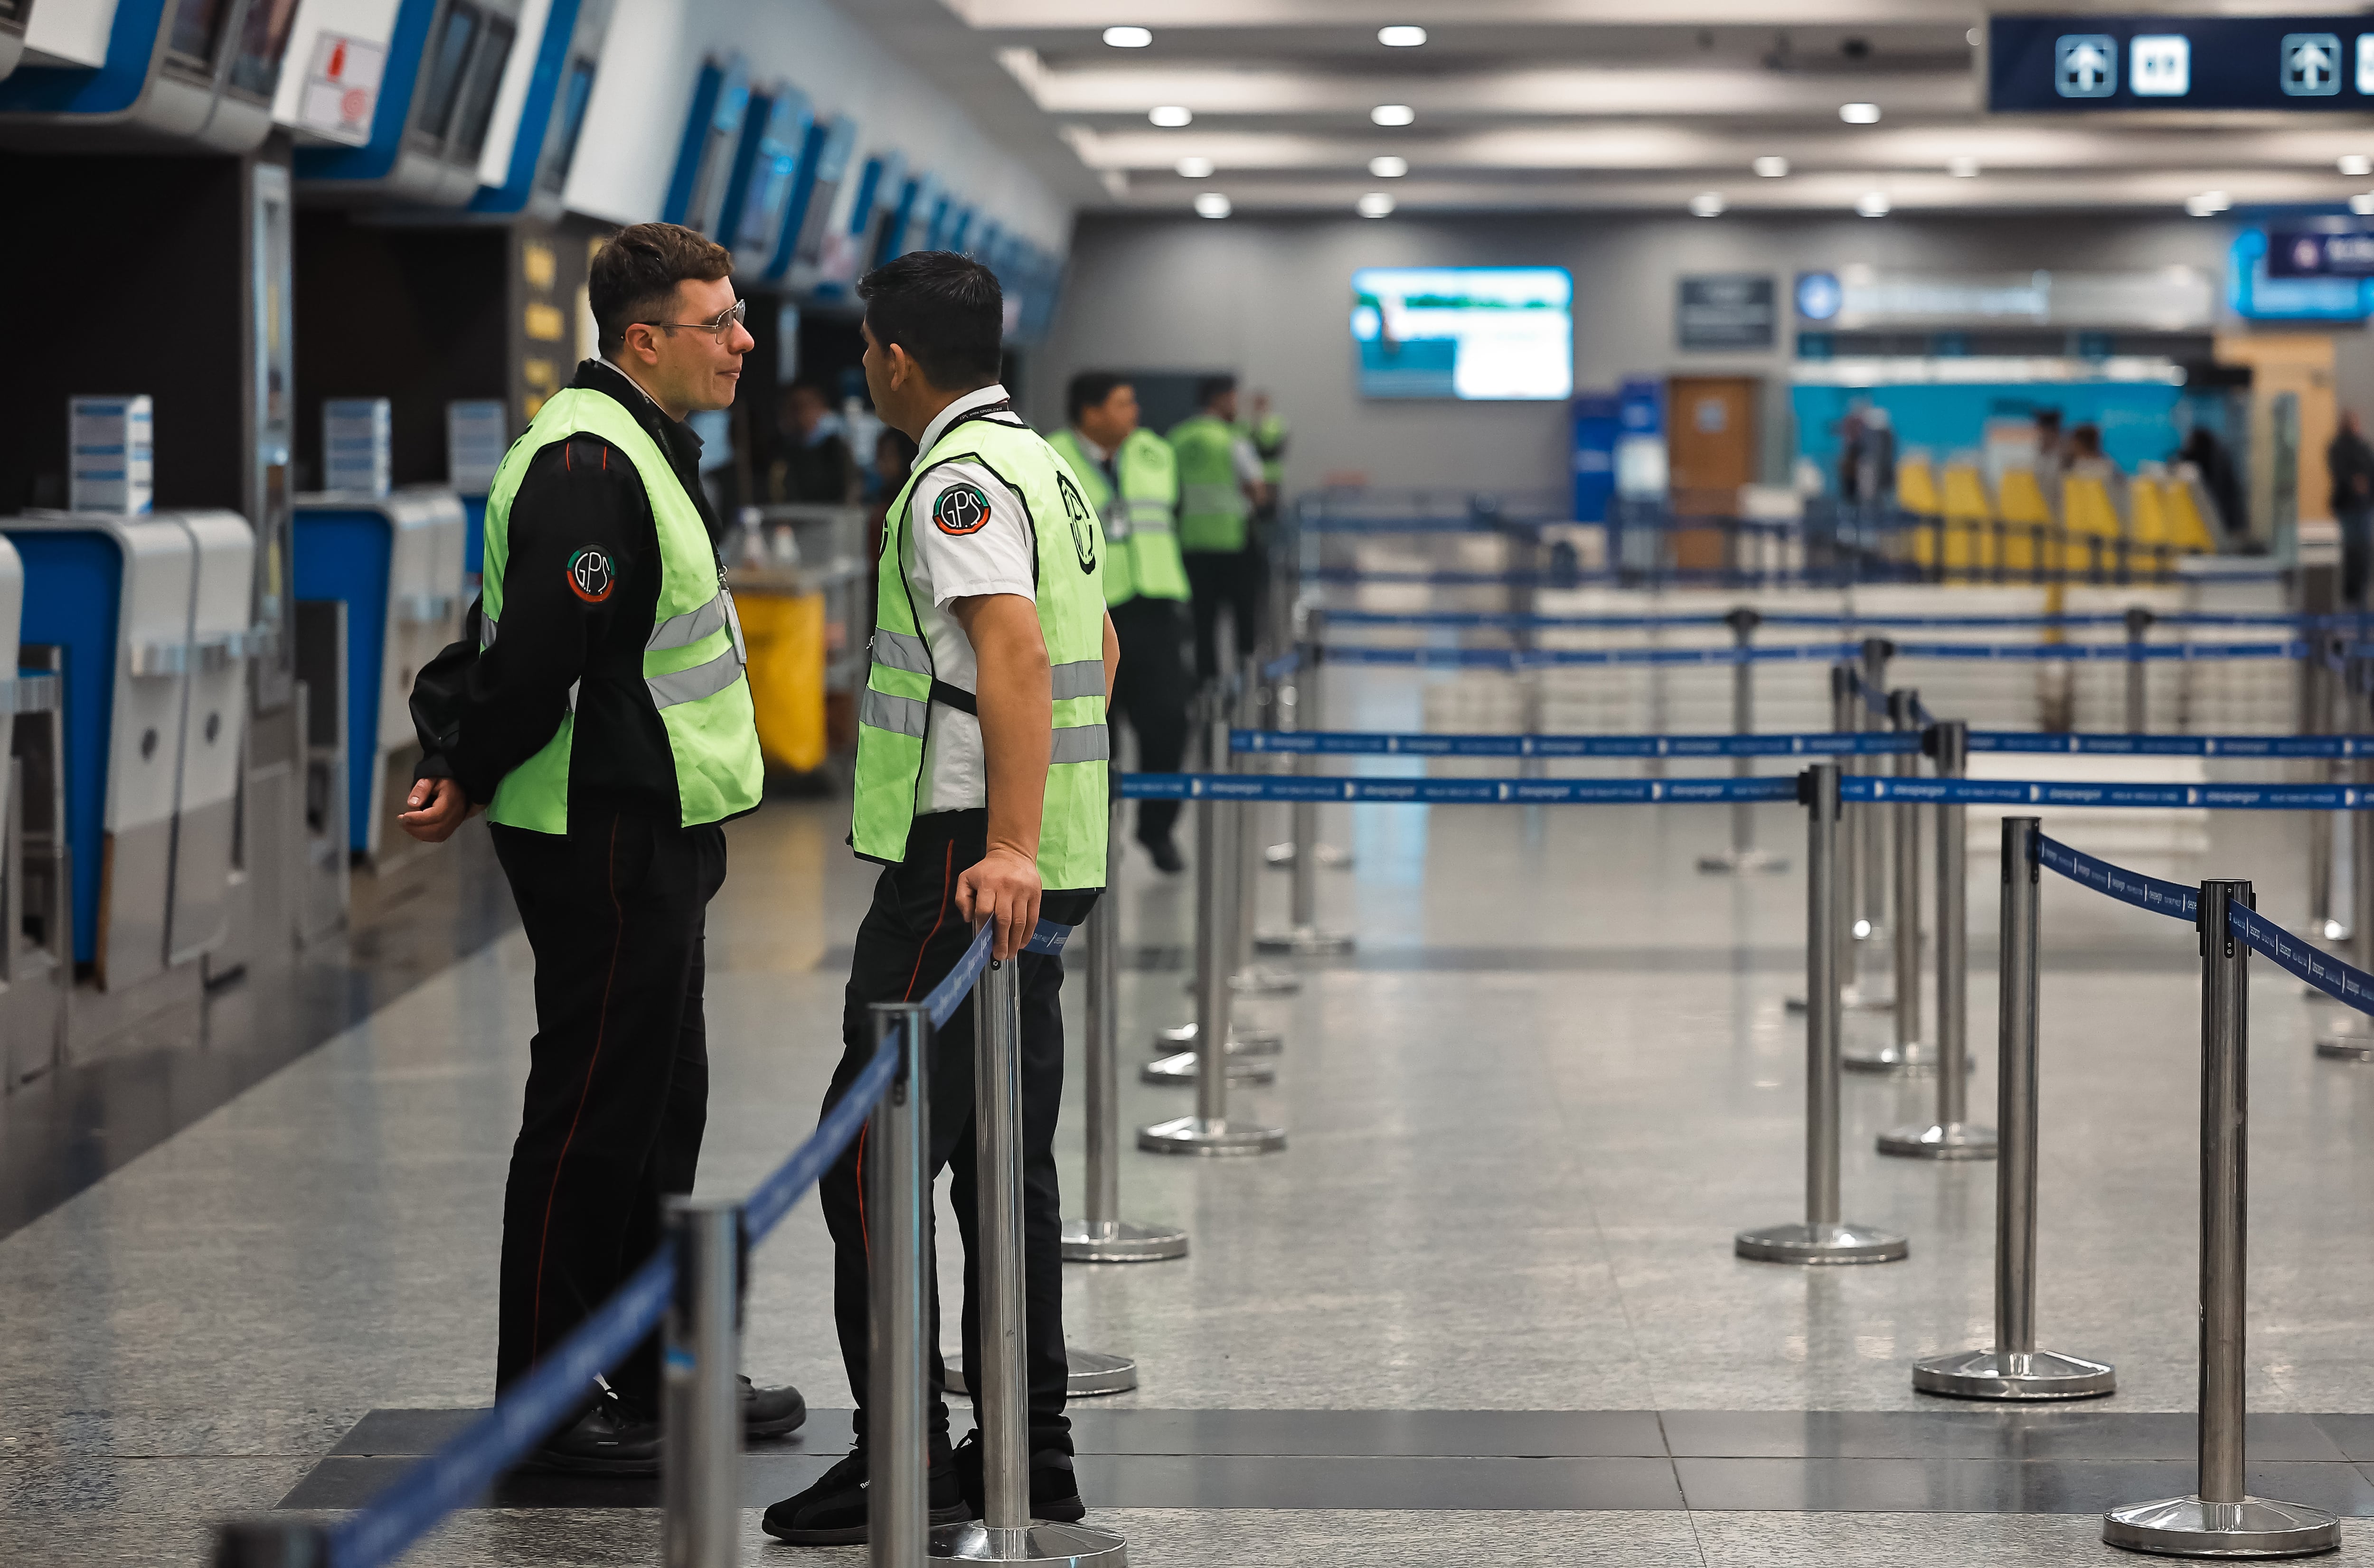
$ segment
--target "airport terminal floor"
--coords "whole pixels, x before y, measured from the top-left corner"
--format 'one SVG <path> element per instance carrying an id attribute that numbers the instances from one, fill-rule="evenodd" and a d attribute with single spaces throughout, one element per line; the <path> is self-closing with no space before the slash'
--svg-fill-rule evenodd
<path id="1" fill-rule="evenodd" d="M 2196 1351 L 2198 961 L 2189 930 L 2048 875 L 2043 891 L 2039 1330 L 2044 1345 L 2115 1363 L 2115 1397 L 2050 1409 L 1960 1404 L 1911 1391 L 1913 1359 L 1989 1341 L 1995 1167 L 1878 1158 L 1874 1134 L 1925 1115 L 1934 1081 L 1847 1077 L 1843 1179 L 1847 1214 L 1910 1235 L 1910 1258 L 1880 1267 L 1800 1270 L 1735 1258 L 1733 1233 L 1799 1213 L 1804 1141 L 1803 959 L 1804 812 L 1757 806 L 1758 839 L 1792 857 L 1783 874 L 1708 877 L 1695 864 L 1727 831 L 1722 807 L 1328 806 L 1322 830 L 1354 860 L 1321 874 L 1322 918 L 1358 937 L 1352 955 L 1304 962 L 1300 994 L 1243 1004 L 1286 1035 L 1274 1086 L 1237 1090 L 1240 1106 L 1289 1129 L 1286 1150 L 1257 1160 L 1122 1155 L 1123 1211 L 1191 1232 L 1183 1260 L 1065 1269 L 1069 1339 L 1138 1359 L 1135 1391 L 1073 1405 L 1089 1520 L 1121 1531 L 1140 1563 L 2001 1564 L 2124 1561 L 2099 1539 L 2103 1506 L 2192 1491 Z M 135 1053 L 14 1095 L 0 1113 L 8 1142 L 72 1141 L 79 1176 L 10 1213 L 0 1246 L 0 1561 L 197 1564 L 224 1515 L 354 1506 L 489 1397 L 501 1187 L 533 1025 L 529 955 L 475 825 L 429 874 L 305 971 L 310 1012 L 260 1019 L 234 987 L 214 999 L 211 1036 L 159 1071 Z M 2364 1351 L 2374 1070 L 2317 1059 L 2309 1042 L 2333 1012 L 2262 962 L 2251 998 L 2251 1489 L 2340 1512 L 2344 1562 L 2374 1562 L 2374 1370 Z M 809 1130 L 832 1061 L 850 935 L 870 891 L 837 802 L 777 801 L 731 827 L 731 876 L 710 918 L 707 994 L 714 1079 L 701 1190 L 739 1196 Z M 864 1549 L 793 1549 L 760 1535 L 758 1510 L 810 1481 L 846 1447 L 848 1396 L 830 1329 L 828 1239 L 811 1197 L 752 1260 L 745 1368 L 803 1387 L 814 1411 L 804 1432 L 744 1458 L 745 1562 L 858 1562 Z M 406 1560 L 426 1565 L 653 1562 L 660 1526 L 652 1484 L 522 1475 L 444 1525 Z M 1185 1019 L 1193 876 L 1163 878 L 1133 848 L 1122 881 L 1123 1125 L 1181 1114 L 1190 1093 L 1135 1080 L 1153 1030 Z M 2248 874 L 2278 919 L 2303 907 L 2301 813 L 2214 813 L 2206 856 L 2169 875 Z M 1989 856 L 1971 856 L 1973 1106 L 1993 1106 L 1995 888 Z M 1074 1197 L 1082 1138 L 1075 1051 L 1058 1154 Z M 1849 1047 L 1888 1029 L 1886 1013 L 1848 1014 Z M 1269 873 L 1262 902 L 1281 918 L 1288 878 Z"/>

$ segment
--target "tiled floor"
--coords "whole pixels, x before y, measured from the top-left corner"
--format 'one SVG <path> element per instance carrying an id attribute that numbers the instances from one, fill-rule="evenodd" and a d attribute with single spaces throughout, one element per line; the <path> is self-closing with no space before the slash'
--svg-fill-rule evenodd
<path id="1" fill-rule="evenodd" d="M 1083 1476 L 1140 1562 L 2019 1563 L 2108 1561 L 2086 1509 L 2179 1485 L 2193 1396 L 2196 989 L 2191 930 L 2058 882 L 2046 885 L 2040 1332 L 2049 1346 L 2116 1362 L 2121 1392 L 2080 1416 L 2100 1445 L 2011 1459 L 1966 1434 L 2001 1425 L 1959 1406 L 1910 1426 L 1911 1360 L 1989 1339 L 1993 1169 L 1881 1160 L 1871 1139 L 1924 1112 L 1930 1086 L 1849 1080 L 1844 1188 L 1849 1213 L 1911 1235 L 1904 1263 L 1812 1272 L 1734 1259 L 1733 1231 L 1795 1216 L 1802 1198 L 1802 1028 L 1781 1001 L 1802 984 L 1803 883 L 1797 872 L 1731 882 L 1691 869 L 1727 832 L 1720 809 L 1370 807 L 1323 813 L 1357 865 L 1322 875 L 1325 916 L 1360 936 L 1354 957 L 1310 967 L 1301 995 L 1249 1005 L 1287 1032 L 1277 1082 L 1240 1105 L 1290 1129 L 1284 1153 L 1216 1164 L 1126 1154 L 1124 1209 L 1192 1232 L 1184 1261 L 1067 1270 L 1067 1323 L 1076 1344 L 1134 1353 L 1142 1387 L 1082 1411 Z M 492 1360 L 495 1232 L 531 1014 L 526 952 L 515 933 L 460 960 L 0 1239 L 0 1562 L 201 1562 L 207 1520 L 286 1498 L 369 1412 L 483 1404 Z M 2252 996 L 2251 1400 L 2268 1417 L 2374 1410 L 2366 1304 L 2374 1298 L 2374 1074 L 2312 1057 L 2318 1009 L 2262 965 Z M 709 957 L 715 1082 L 703 1189 L 744 1192 L 808 1130 L 833 1057 L 842 951 L 868 888 L 831 805 L 779 804 L 737 825 Z M 757 1375 L 799 1381 L 819 1410 L 817 1430 L 752 1485 L 788 1484 L 835 1451 L 827 1411 L 848 1401 L 829 1331 L 823 1226 L 804 1204 L 755 1258 L 746 1360 Z M 421 1547 L 419 1563 L 616 1563 L 656 1555 L 650 1511 L 546 1506 L 471 1511 Z M 1125 885 L 1124 1063 L 1186 1012 L 1187 889 L 1132 856 Z M 2362 1425 L 2295 1420 L 2255 1433 L 2273 1485 L 2374 1513 Z M 2152 872 L 2259 876 L 2263 911 L 2299 924 L 2302 823 L 2234 813 L 2214 819 L 2212 854 Z M 1992 1106 L 1992 864 L 1972 860 L 1974 1105 Z M 1662 1447 L 1558 1457 L 1593 1412 L 1658 1412 Z M 1147 1123 L 1189 1102 L 1128 1077 L 1124 1117 Z M 1758 837 L 1803 859 L 1795 811 L 1760 808 Z M 1389 1411 L 1418 1446 L 1307 1411 Z M 751 1515 L 750 1562 L 844 1562 L 762 1542 Z M 1865 1413 L 1807 1444 L 1806 1410 Z M 2374 1562 L 2374 1534 L 2353 1521 L 2343 1560 Z M 1080 1158 L 1076 1099 L 1061 1135 L 1067 1181 Z M 1270 919 L 1283 912 L 1286 877 L 1263 888 Z"/>

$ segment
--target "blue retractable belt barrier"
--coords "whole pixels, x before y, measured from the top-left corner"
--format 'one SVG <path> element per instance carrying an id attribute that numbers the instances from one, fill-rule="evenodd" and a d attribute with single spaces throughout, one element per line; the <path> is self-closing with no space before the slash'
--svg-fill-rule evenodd
<path id="1" fill-rule="evenodd" d="M 1469 611 L 1385 612 L 1353 609 L 1325 610 L 1326 621 L 1338 626 L 1409 626 L 1468 628 L 1557 628 L 1648 629 L 1725 625 L 1729 615 L 1720 613 L 1573 614 Z M 2066 628 L 2123 626 L 2123 614 L 1906 614 L 1768 611 L 1745 605 L 1764 626 L 1830 627 L 1845 631 L 1862 627 Z M 2152 612 L 2154 626 L 2191 626 L 2317 627 L 2356 625 L 2357 617 L 2308 615 L 2282 613 Z"/>
<path id="2" fill-rule="evenodd" d="M 1859 643 L 1661 649 L 1550 649 L 1381 648 L 1329 644 L 1323 651 L 1328 661 L 1356 664 L 1522 668 L 1576 665 L 1674 665 L 1787 662 L 1839 660 L 1859 651 Z"/>
<path id="3" fill-rule="evenodd" d="M 1228 773 L 1220 774 L 1131 774 L 1121 778 L 1121 794 L 1127 799 L 1381 802 L 1385 803 L 1674 803 L 1796 799 L 1796 777 L 1618 780 L 1459 779 L 1397 778 L 1311 778 Z M 1851 773 L 1840 778 L 1842 800 L 2017 805 L 2282 810 L 2361 810 L 2374 808 L 2374 791 L 2346 786 L 2147 784 L 1891 778 Z"/>
<path id="4" fill-rule="evenodd" d="M 2148 911 L 2187 920 L 2198 920 L 2198 895 L 2195 888 L 2134 872 L 2086 854 L 2039 833 L 2036 837 L 2038 862 L 2074 881 Z"/>
<path id="5" fill-rule="evenodd" d="M 2374 977 L 2269 921 L 2238 903 L 2228 903 L 2228 925 L 2232 935 L 2336 1000 L 2361 1012 L 2374 1014 Z"/>
<path id="6" fill-rule="evenodd" d="M 1448 734 L 1235 730 L 1230 736 L 1231 752 L 1252 754 L 1582 757 L 1633 757 L 1879 755 L 1917 753 L 1921 737 L 1909 731 L 1815 732 L 1783 734 L 1649 736 L 1598 735 Z"/>
<path id="7" fill-rule="evenodd" d="M 2260 659 L 2298 659 L 2309 650 L 2307 642 L 2296 640 L 2244 643 L 2154 643 L 2141 642 L 1979 644 L 1937 643 L 1897 643 L 1895 651 L 1898 656 L 1922 659 L 2024 661 L 2209 661 Z"/>
<path id="8" fill-rule="evenodd" d="M 2191 736 L 1971 731 L 1969 737 L 1969 751 L 2051 755 L 2193 755 L 2240 758 L 2350 758 L 2374 756 L 2374 736 Z"/>
<path id="9" fill-rule="evenodd" d="M 675 1255 L 664 1245 L 618 1290 L 502 1394 L 494 1406 L 433 1455 L 414 1465 L 365 1507 L 332 1528 L 329 1543 L 330 1568 L 378 1568 L 393 1561 L 450 1512 L 469 1503 L 583 1403 L 596 1378 L 627 1356 L 664 1314 L 675 1285 Z M 897 1073 L 899 1038 L 889 1036 L 806 1141 L 753 1192 L 744 1208 L 745 1244 L 756 1246 L 851 1142 Z M 956 967 L 924 1000 L 934 1027 L 946 1024 L 989 962 L 992 928 L 984 924 Z M 1041 920 L 1024 951 L 1060 954 L 1071 929 Z"/>
<path id="10" fill-rule="evenodd" d="M 1964 778 L 1895 778 L 1865 775 L 1847 775 L 1841 778 L 1841 799 L 1851 801 L 1898 801 L 1981 804 L 2273 810 L 2363 810 L 2374 805 L 2374 792 L 2351 786 L 2186 784 L 1989 780 Z"/>
<path id="11" fill-rule="evenodd" d="M 1297 648 L 1262 666 L 1262 673 L 1264 679 L 1272 681 L 1280 680 L 1298 672 L 1301 665 L 1301 650 Z"/>

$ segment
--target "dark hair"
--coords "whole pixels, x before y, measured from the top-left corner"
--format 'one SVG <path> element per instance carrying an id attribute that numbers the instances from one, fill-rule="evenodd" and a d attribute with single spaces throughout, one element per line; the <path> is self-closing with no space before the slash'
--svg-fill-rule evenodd
<path id="1" fill-rule="evenodd" d="M 1196 400 L 1199 409 L 1209 407 L 1217 399 L 1235 391 L 1238 384 L 1237 378 L 1231 374 L 1221 374 L 1205 377 L 1197 382 Z"/>
<path id="2" fill-rule="evenodd" d="M 1116 390 L 1130 383 L 1129 378 L 1110 371 L 1091 370 L 1077 373 L 1068 383 L 1066 400 L 1067 419 L 1075 426 L 1084 412 L 1105 404 Z"/>
<path id="3" fill-rule="evenodd" d="M 878 345 L 903 346 L 933 385 L 946 392 L 968 392 L 997 382 L 1001 373 L 1004 302 L 997 278 L 985 267 L 954 252 L 911 252 L 867 273 L 857 284 L 857 296 L 866 301 L 865 322 Z"/>
<path id="4" fill-rule="evenodd" d="M 643 223 L 622 228 L 591 259 L 588 285 L 589 305 L 596 322 L 598 352 L 606 357 L 617 354 L 627 326 L 660 316 L 673 305 L 677 287 L 683 280 L 713 281 L 730 275 L 733 266 L 731 253 L 695 230 L 673 224 Z"/>
<path id="5" fill-rule="evenodd" d="M 2057 430 L 2062 427 L 2063 415 L 2062 410 L 2056 407 L 2049 407 L 2038 410 L 2034 416 L 2034 422 L 2038 427 Z"/>

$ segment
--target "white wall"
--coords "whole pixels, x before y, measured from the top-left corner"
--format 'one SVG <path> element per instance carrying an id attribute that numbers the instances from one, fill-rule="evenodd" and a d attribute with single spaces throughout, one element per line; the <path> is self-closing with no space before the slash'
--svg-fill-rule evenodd
<path id="1" fill-rule="evenodd" d="M 1078 369 L 1228 369 L 1271 392 L 1293 427 L 1288 488 L 1313 486 L 1333 472 L 1361 472 L 1375 485 L 1508 489 L 1564 488 L 1569 439 L 1565 404 L 1369 401 L 1357 395 L 1348 324 L 1350 272 L 1363 265 L 1562 265 L 1576 283 L 1575 365 L 1578 390 L 1612 389 L 1627 373 L 1743 373 L 1767 378 L 1762 435 L 1768 475 L 1778 476 L 1793 444 L 1787 420 L 1788 292 L 1796 271 L 1865 263 L 1883 267 L 1973 272 L 2138 268 L 2180 263 L 2205 268 L 2221 280 L 2234 229 L 2225 223 L 2182 218 L 2074 223 L 2064 219 L 1651 218 L 1580 216 L 1263 219 L 1141 218 L 1084 214 L 1074 240 L 1066 289 L 1053 330 L 1031 378 L 1031 415 L 1044 427 L 1060 421 L 1063 383 Z M 1782 296 L 1781 347 L 1772 354 L 1681 353 L 1675 345 L 1675 298 L 1682 273 L 1770 272 Z M 2374 414 L 2374 338 L 2352 328 L 2339 335 L 2342 401 Z"/>
<path id="2" fill-rule="evenodd" d="M 864 158 L 879 149 L 904 152 L 910 170 L 936 172 L 961 201 L 1060 254 L 1072 222 L 1069 205 L 986 136 L 928 80 L 899 61 L 824 0 L 617 0 L 566 196 L 570 209 L 620 224 L 656 219 L 674 167 L 698 70 L 704 56 L 740 51 L 748 58 L 754 83 L 786 77 L 809 95 L 820 113 L 850 113 L 860 125 L 859 147 L 840 197 L 844 206 Z"/>

